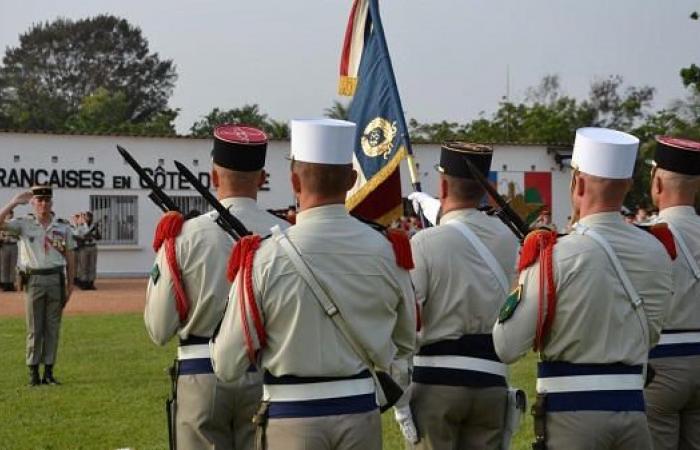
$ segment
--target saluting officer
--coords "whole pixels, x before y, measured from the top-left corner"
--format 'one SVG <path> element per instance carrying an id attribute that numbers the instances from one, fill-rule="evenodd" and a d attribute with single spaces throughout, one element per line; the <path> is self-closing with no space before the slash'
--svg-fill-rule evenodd
<path id="1" fill-rule="evenodd" d="M 676 241 L 678 256 L 673 264 L 674 284 L 674 294 L 668 309 L 659 343 L 650 353 L 650 364 L 657 374 L 645 391 L 649 424 L 655 449 L 700 449 L 700 218 L 695 209 L 694 201 L 700 189 L 700 142 L 664 136 L 658 137 L 652 172 L 651 195 L 655 205 L 659 208 L 659 221 L 668 225 Z"/>
<path id="2" fill-rule="evenodd" d="M 417 449 L 453 449 L 460 448 L 499 449 L 503 443 L 507 401 L 506 367 L 495 353 L 491 332 L 503 300 L 510 291 L 514 276 L 519 241 L 500 220 L 476 210 L 485 194 L 484 189 L 475 181 L 465 162 L 468 158 L 487 178 L 493 153 L 489 146 L 454 142 L 443 144 L 438 169 L 440 173 L 440 199 L 442 215 L 438 226 L 421 231 L 411 239 L 415 268 L 411 273 L 421 314 L 421 327 L 418 337 L 418 350 L 414 363 L 410 411 L 397 407 L 397 418 L 408 440 L 416 442 L 415 435 L 409 421 L 412 413 L 421 436 Z"/>
<path id="3" fill-rule="evenodd" d="M 10 231 L 4 230 L 0 230 L 0 286 L 3 291 L 15 291 L 16 270 L 18 255 L 18 250 L 17 243 L 18 239 L 16 234 Z M 13 218 L 13 214 L 11 210 L 5 220 L 7 221 Z"/>
<path id="4" fill-rule="evenodd" d="M 218 213 L 211 212 L 186 221 L 176 238 L 167 239 L 158 252 L 149 280 L 144 318 L 149 335 L 156 344 L 164 345 L 176 334 L 179 339 L 177 374 L 177 402 L 175 424 L 177 447 L 183 449 L 253 449 L 254 428 L 251 421 L 261 397 L 261 373 L 247 371 L 234 383 L 218 382 L 212 370 L 208 343 L 222 317 L 230 284 L 226 277 L 226 266 L 234 242 L 215 222 Z M 267 235 L 273 225 L 285 226 L 285 222 L 259 208 L 256 202 L 258 191 L 265 179 L 264 167 L 267 144 L 267 136 L 259 129 L 232 125 L 220 125 L 214 131 L 212 180 L 218 200 L 251 231 Z M 169 212 L 163 220 L 171 218 Z"/>
<path id="5" fill-rule="evenodd" d="M 52 188 L 48 186 L 35 186 L 29 191 L 18 194 L 0 212 L 0 229 L 14 233 L 19 236 L 19 263 L 23 287 L 26 291 L 25 301 L 27 332 L 26 363 L 29 368 L 29 386 L 36 386 L 40 384 L 59 384 L 53 374 L 59 340 L 59 333 L 63 309 L 68 301 L 73 288 L 74 266 L 73 250 L 75 246 L 68 222 L 55 216 L 52 210 Z M 34 213 L 5 222 L 5 219 L 14 208 L 30 201 L 34 209 Z M 43 378 L 39 378 L 39 364 L 44 364 Z"/>
<path id="6" fill-rule="evenodd" d="M 519 286 L 510 294 L 502 308 L 493 332 L 496 351 L 503 362 L 510 363 L 525 355 L 532 348 L 539 352 L 535 424 L 536 448 L 561 449 L 650 449 L 651 443 L 644 407 L 643 386 L 649 349 L 658 341 L 665 310 L 672 297 L 671 257 L 673 243 L 665 229 L 658 230 L 658 237 L 624 222 L 620 212 L 623 200 L 630 187 L 639 141 L 629 134 L 601 128 L 585 128 L 577 130 L 572 159 L 571 197 L 574 217 L 580 218 L 571 234 L 557 240 L 556 232 L 545 230 L 533 231 L 524 242 L 518 266 L 520 270 Z"/>
<path id="7" fill-rule="evenodd" d="M 275 229 L 272 239 L 247 238 L 239 243 L 234 253 L 233 270 L 237 269 L 225 315 L 218 334 L 212 342 L 212 356 L 217 377 L 232 381 L 244 375 L 250 363 L 258 363 L 264 372 L 264 403 L 270 409 L 257 415 L 262 425 L 269 414 L 267 429 L 259 428 L 260 443 L 272 450 L 381 449 L 381 427 L 374 384 L 367 365 L 386 370 L 394 361 L 395 375 L 407 375 L 407 363 L 415 343 L 415 300 L 406 266 L 410 267 L 410 247 L 406 237 L 396 240 L 397 253 L 385 236 L 349 215 L 344 206 L 347 191 L 353 186 L 356 176 L 352 163 L 355 123 L 328 119 L 292 120 L 291 127 L 291 183 L 300 206 L 295 225 L 284 232 Z M 327 308 L 318 304 L 324 298 L 336 306 Z M 345 324 L 349 334 L 342 332 L 337 320 Z"/>

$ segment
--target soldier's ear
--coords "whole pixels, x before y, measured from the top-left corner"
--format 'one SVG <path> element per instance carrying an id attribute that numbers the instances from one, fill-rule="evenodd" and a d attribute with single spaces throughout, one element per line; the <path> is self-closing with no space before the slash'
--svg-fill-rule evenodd
<path id="1" fill-rule="evenodd" d="M 448 183 L 444 176 L 440 176 L 439 193 L 439 200 L 443 200 L 447 197 L 449 188 L 448 187 Z"/>
<path id="2" fill-rule="evenodd" d="M 290 179 L 292 187 L 293 192 L 298 195 L 301 191 L 301 183 L 299 175 L 294 171 L 290 171 Z"/>
<path id="3" fill-rule="evenodd" d="M 266 178 L 267 173 L 266 172 L 263 168 L 260 172 L 260 174 L 258 182 L 258 188 L 260 188 L 265 184 Z"/>
<path id="4" fill-rule="evenodd" d="M 220 182 L 218 174 L 219 173 L 215 170 L 217 169 L 212 168 L 211 173 L 211 178 L 213 187 L 218 189 Z"/>

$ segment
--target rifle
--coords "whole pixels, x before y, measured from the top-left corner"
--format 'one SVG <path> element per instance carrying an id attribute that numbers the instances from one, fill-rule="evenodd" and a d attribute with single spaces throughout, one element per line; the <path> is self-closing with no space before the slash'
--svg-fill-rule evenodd
<path id="1" fill-rule="evenodd" d="M 466 165 L 474 178 L 479 184 L 497 204 L 499 206 L 493 212 L 515 235 L 521 242 L 530 231 L 530 227 L 525 223 L 511 207 L 508 203 L 497 191 L 474 165 L 468 158 L 464 158 Z"/>
<path id="2" fill-rule="evenodd" d="M 214 209 L 218 213 L 217 224 L 235 240 L 239 240 L 242 236 L 250 235 L 251 233 L 242 222 L 232 215 L 227 208 L 222 205 L 211 193 L 206 187 L 202 185 L 194 174 L 186 167 L 178 161 L 173 161 L 178 170 L 185 178 Z"/>
<path id="3" fill-rule="evenodd" d="M 151 191 L 148 196 L 163 212 L 174 211 L 181 212 L 180 210 L 174 202 L 154 181 L 145 171 L 126 149 L 119 145 L 116 145 L 119 152 L 125 160 L 139 176 Z"/>

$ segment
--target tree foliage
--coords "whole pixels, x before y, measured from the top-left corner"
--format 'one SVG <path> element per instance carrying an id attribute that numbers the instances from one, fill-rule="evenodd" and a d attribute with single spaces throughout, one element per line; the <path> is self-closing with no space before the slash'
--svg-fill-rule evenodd
<path id="1" fill-rule="evenodd" d="M 229 123 L 252 126 L 260 129 L 266 132 L 269 138 L 274 139 L 289 139 L 289 128 L 286 123 L 274 120 L 268 118 L 268 115 L 262 112 L 258 104 L 247 104 L 242 107 L 228 110 L 222 110 L 218 107 L 214 109 L 200 120 L 194 123 L 190 129 L 192 135 L 199 137 L 211 137 L 214 129 L 217 125 Z"/>
<path id="2" fill-rule="evenodd" d="M 124 20 L 108 14 L 74 21 L 61 18 L 49 23 L 36 24 L 19 36 L 20 46 L 7 49 L 0 70 L 0 120 L 10 121 L 7 125 L 17 128 L 53 131 L 64 130 L 85 122 L 88 115 L 99 122 L 101 127 L 111 122 L 116 129 L 141 125 L 148 127 L 169 117 L 174 118 L 178 112 L 167 109 L 167 104 L 177 77 L 172 60 L 161 60 L 158 54 L 149 52 L 148 42 L 139 28 Z M 104 114 L 100 119 L 95 116 L 99 113 Z M 117 111 L 112 110 L 108 105 L 116 107 Z"/>
<path id="3" fill-rule="evenodd" d="M 329 118 L 343 120 L 347 120 L 349 115 L 349 109 L 350 105 L 343 103 L 339 101 L 335 100 L 332 105 L 324 110 L 324 115 Z"/>

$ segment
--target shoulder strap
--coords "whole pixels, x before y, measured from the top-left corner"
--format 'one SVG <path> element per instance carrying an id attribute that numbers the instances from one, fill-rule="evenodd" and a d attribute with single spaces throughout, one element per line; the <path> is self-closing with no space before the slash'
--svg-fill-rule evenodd
<path id="1" fill-rule="evenodd" d="M 673 225 L 669 222 L 664 222 L 668 227 L 673 235 L 682 253 L 688 264 L 688 265 L 696 280 L 700 280 L 700 269 L 697 262 L 694 258 L 682 235 L 678 229 Z"/>
<path id="2" fill-rule="evenodd" d="M 467 225 L 460 221 L 456 220 L 452 220 L 446 223 L 446 224 L 456 229 L 469 241 L 479 254 L 496 277 L 496 278 L 504 293 L 507 295 L 510 288 L 510 284 L 507 276 L 502 266 L 490 250 L 486 246 L 483 242 Z"/>
<path id="3" fill-rule="evenodd" d="M 362 345 L 357 341 L 347 323 L 342 316 L 334 301 L 330 295 L 320 284 L 298 251 L 286 235 L 280 228 L 278 224 L 270 228 L 274 241 L 278 242 L 310 289 L 321 307 L 337 328 L 351 347 L 353 351 L 363 362 L 367 366 L 376 382 L 377 386 L 379 386 L 374 364 Z M 376 390 L 378 394 L 383 395 L 380 388 Z"/>
<path id="4" fill-rule="evenodd" d="M 640 323 L 645 340 L 649 343 L 647 324 L 645 317 L 644 307 L 640 308 L 643 303 L 642 299 L 633 285 L 628 275 L 614 250 L 603 236 L 594 230 L 582 224 L 578 223 L 574 226 L 574 230 L 577 234 L 587 236 L 593 239 L 604 250 L 612 264 L 626 292 L 633 309 Z"/>

